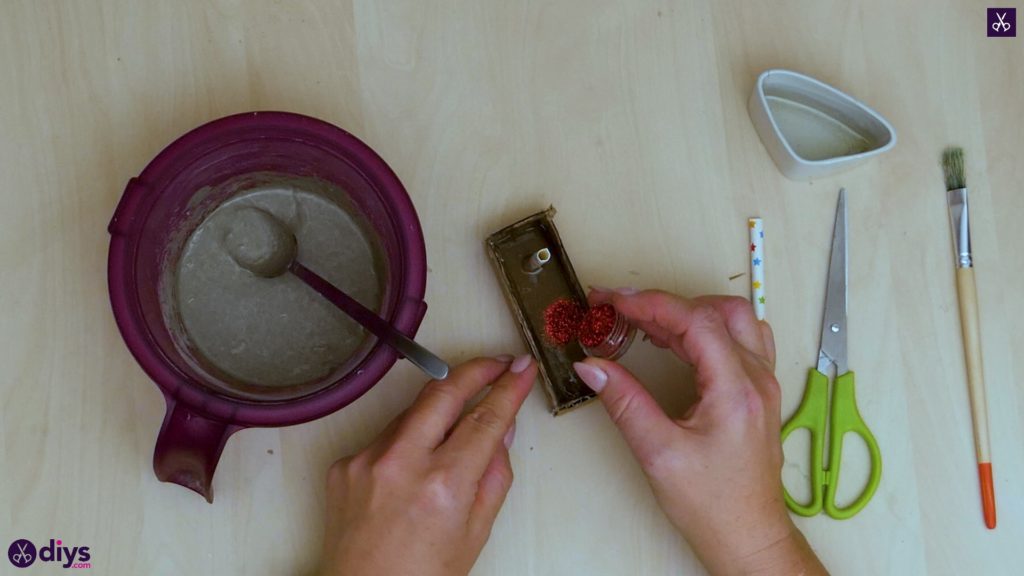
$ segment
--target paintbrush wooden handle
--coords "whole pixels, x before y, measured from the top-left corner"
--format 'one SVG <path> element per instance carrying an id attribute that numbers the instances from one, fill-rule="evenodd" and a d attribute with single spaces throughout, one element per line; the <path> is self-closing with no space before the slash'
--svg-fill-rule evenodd
<path id="1" fill-rule="evenodd" d="M 985 522 L 988 528 L 993 529 L 996 525 L 995 503 L 990 450 L 987 405 L 984 381 L 977 294 L 973 267 L 957 268 L 957 284 L 959 296 L 959 306 L 973 425 L 973 431 Z"/>

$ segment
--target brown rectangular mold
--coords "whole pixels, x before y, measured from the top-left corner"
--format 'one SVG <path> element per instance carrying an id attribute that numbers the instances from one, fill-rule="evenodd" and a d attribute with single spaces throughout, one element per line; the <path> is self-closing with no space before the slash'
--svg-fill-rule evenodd
<path id="1" fill-rule="evenodd" d="M 552 345 L 545 336 L 544 313 L 548 305 L 563 297 L 582 303 L 586 302 L 586 294 L 580 285 L 553 221 L 556 210 L 551 207 L 544 211 L 531 215 L 492 234 L 486 240 L 487 251 L 495 266 L 498 277 L 523 339 L 538 362 L 544 386 L 555 416 L 595 398 L 595 394 L 578 378 L 572 366 L 574 362 L 583 360 L 587 356 L 576 341 L 564 346 Z M 551 259 L 540 271 L 530 274 L 523 265 L 530 256 L 545 247 L 551 251 Z"/>

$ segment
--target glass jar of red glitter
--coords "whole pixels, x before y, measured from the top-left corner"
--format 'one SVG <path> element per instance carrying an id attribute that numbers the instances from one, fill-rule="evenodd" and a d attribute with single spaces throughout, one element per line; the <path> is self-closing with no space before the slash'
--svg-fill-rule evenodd
<path id="1" fill-rule="evenodd" d="M 610 304 L 604 304 L 592 308 L 586 312 L 579 330 L 579 341 L 587 355 L 611 360 L 615 360 L 623 356 L 633 342 L 636 332 L 636 328 Z"/>

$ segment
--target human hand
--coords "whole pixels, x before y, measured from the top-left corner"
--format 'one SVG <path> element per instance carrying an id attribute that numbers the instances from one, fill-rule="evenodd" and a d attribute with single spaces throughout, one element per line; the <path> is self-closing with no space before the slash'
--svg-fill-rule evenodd
<path id="1" fill-rule="evenodd" d="M 327 519 L 322 576 L 467 575 L 488 538 L 495 519 L 513 480 L 508 451 L 513 439 L 515 416 L 531 388 L 538 369 L 530 356 L 515 358 L 475 359 L 455 367 L 444 381 L 429 381 L 413 405 L 395 419 L 370 446 L 356 454 L 333 463 L 327 477 Z M 491 391 L 462 417 L 465 404 L 488 385 Z"/>
<path id="2" fill-rule="evenodd" d="M 747 299 L 712 295 L 690 300 L 664 292 L 623 289 L 615 291 L 596 290 L 590 294 L 592 303 L 610 303 L 657 344 L 695 367 L 699 401 L 680 419 L 670 419 L 636 378 L 618 363 L 592 357 L 574 365 L 579 376 L 596 392 L 643 469 L 662 509 L 713 574 L 822 574 L 826 572 L 788 516 L 782 496 L 781 473 L 782 466 L 780 388 L 774 376 L 775 351 L 773 334 L 768 324 L 757 320 Z"/>

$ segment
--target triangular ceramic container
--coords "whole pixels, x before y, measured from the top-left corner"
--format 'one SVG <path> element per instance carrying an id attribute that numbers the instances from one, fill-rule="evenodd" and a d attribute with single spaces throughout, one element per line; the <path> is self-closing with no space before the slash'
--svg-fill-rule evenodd
<path id="1" fill-rule="evenodd" d="M 800 73 L 779 69 L 772 69 L 760 74 L 748 103 L 749 113 L 762 142 L 780 171 L 792 180 L 810 180 L 847 170 L 891 149 L 896 144 L 896 134 L 892 125 L 876 112 L 856 99 L 831 86 Z"/>

